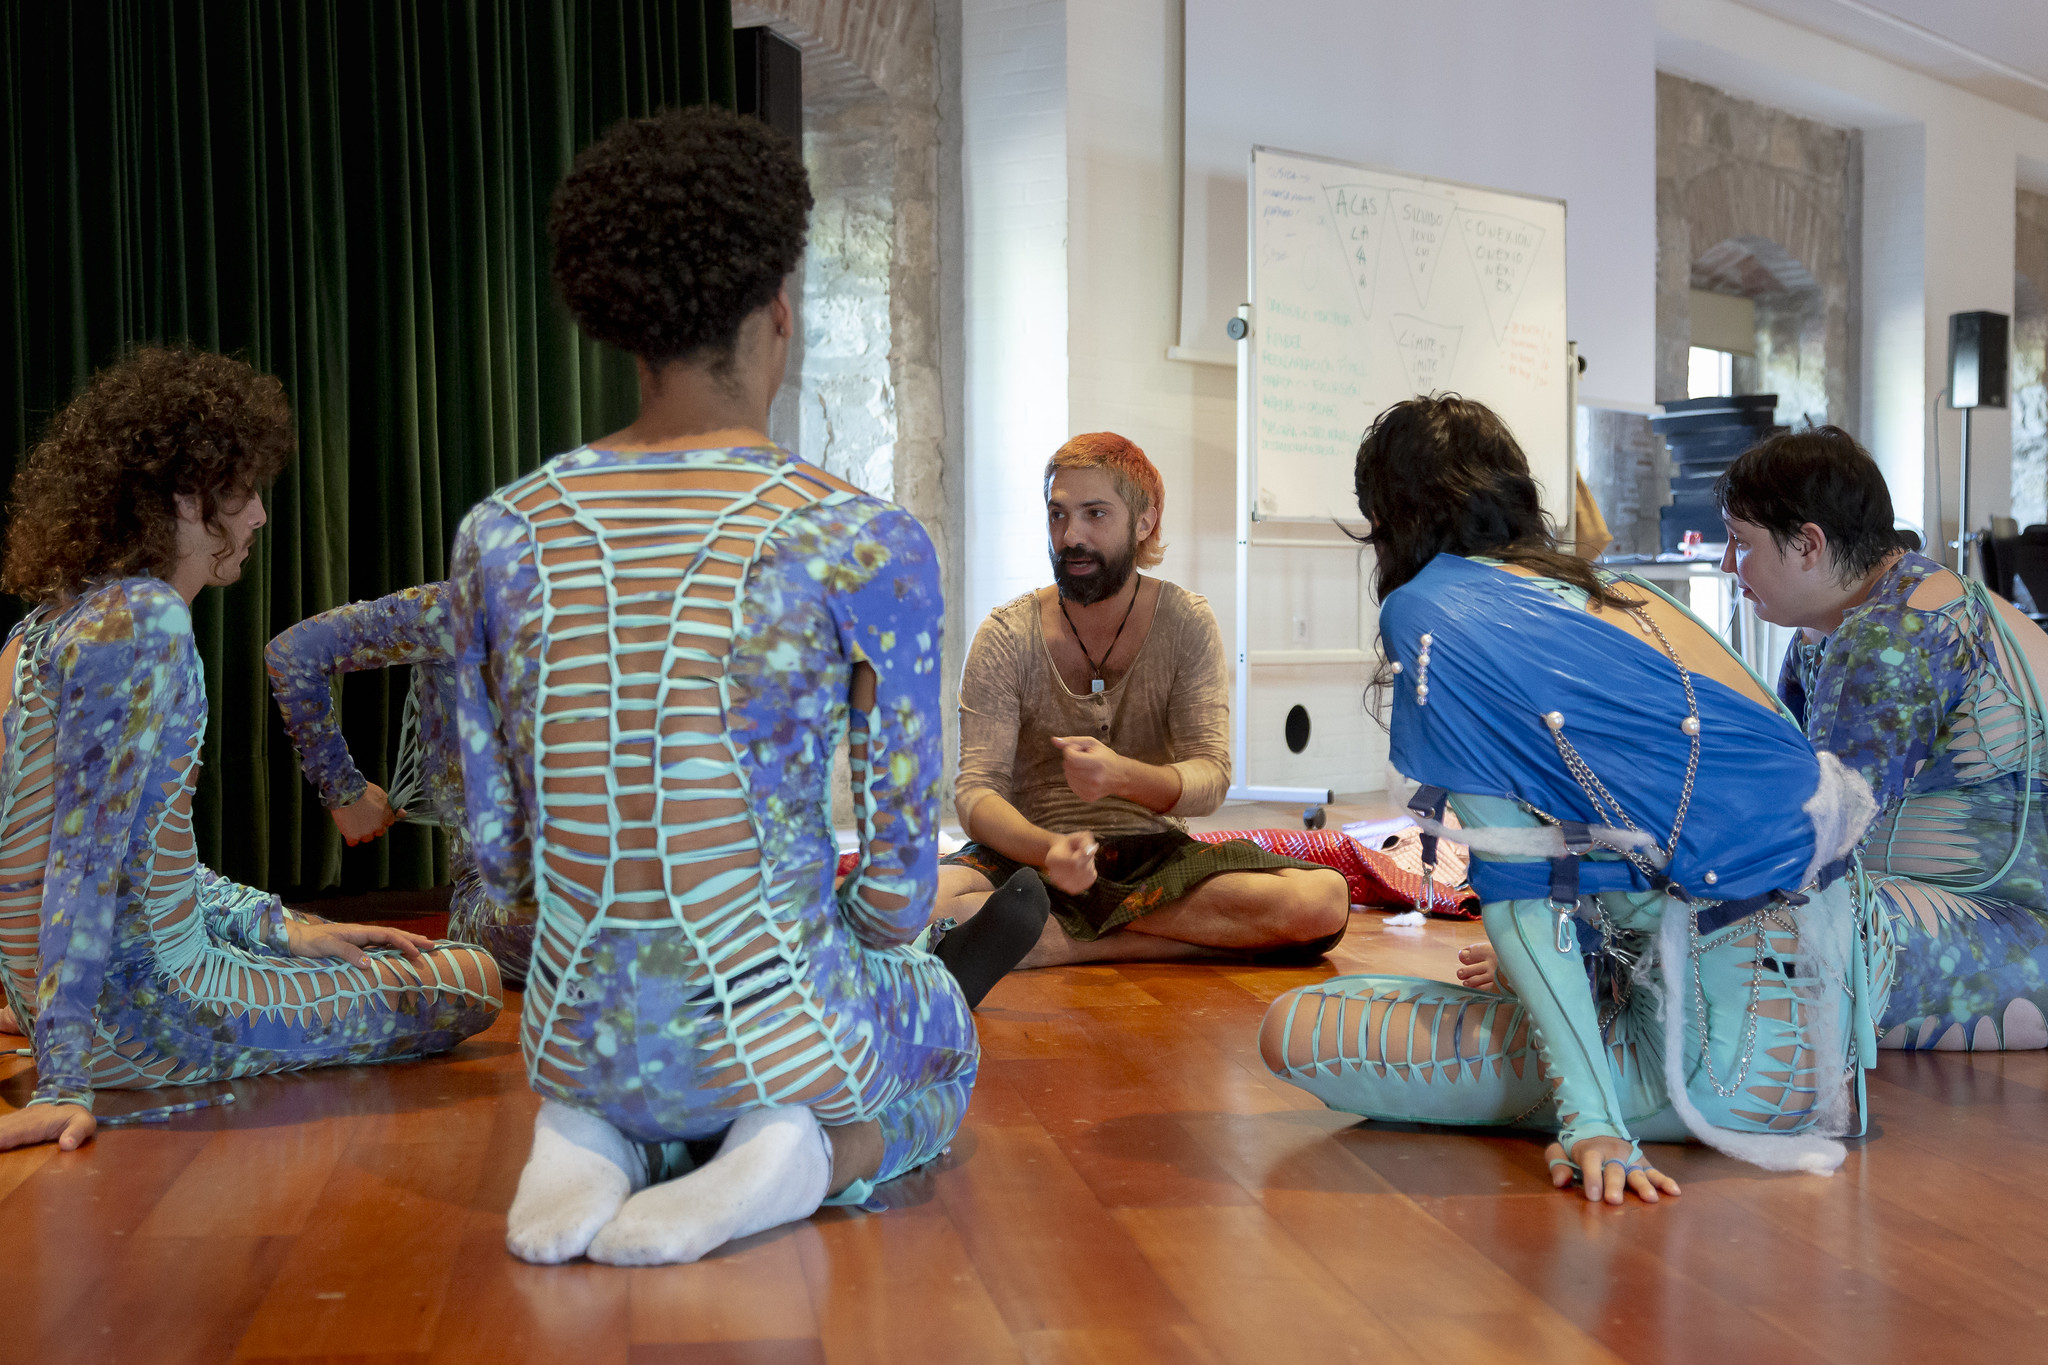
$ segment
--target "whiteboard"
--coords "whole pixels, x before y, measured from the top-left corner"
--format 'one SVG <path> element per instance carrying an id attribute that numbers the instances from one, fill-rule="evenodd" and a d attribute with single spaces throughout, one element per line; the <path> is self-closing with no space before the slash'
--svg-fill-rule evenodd
<path id="1" fill-rule="evenodd" d="M 1358 443 L 1374 416 L 1396 401 L 1421 393 L 1452 390 L 1499 412 L 1521 445 L 1560 533 L 1568 536 L 1573 498 L 1572 417 L 1566 371 L 1565 205 L 1557 200 L 1517 195 L 1264 147 L 1252 148 L 1248 236 L 1252 314 L 1247 353 L 1254 420 L 1246 424 L 1256 518 L 1357 520 L 1353 471 Z"/>

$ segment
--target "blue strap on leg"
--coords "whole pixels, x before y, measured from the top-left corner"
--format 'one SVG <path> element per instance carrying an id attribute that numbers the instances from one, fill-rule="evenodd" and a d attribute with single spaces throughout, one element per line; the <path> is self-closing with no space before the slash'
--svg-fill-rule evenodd
<path id="1" fill-rule="evenodd" d="M 1417 907 L 1425 913 L 1433 912 L 1435 895 L 1434 887 L 1439 839 L 1436 834 L 1425 827 L 1420 840 L 1422 879 Z M 1412 813 L 1440 825 L 1445 815 L 1449 794 L 1447 789 L 1439 786 L 1423 785 L 1409 799 L 1408 808 Z"/>
<path id="2" fill-rule="evenodd" d="M 1572 919 L 1581 890 L 1580 861 L 1593 847 L 1589 826 L 1584 822 L 1567 820 L 1559 823 L 1566 853 L 1550 861 L 1549 902 L 1557 916 L 1555 947 L 1560 954 L 1572 953 L 1578 946 L 1572 928 Z"/>

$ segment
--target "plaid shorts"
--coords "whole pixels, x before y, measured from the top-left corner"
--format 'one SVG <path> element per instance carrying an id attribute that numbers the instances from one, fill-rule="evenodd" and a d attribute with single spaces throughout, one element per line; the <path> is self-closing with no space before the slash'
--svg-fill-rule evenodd
<path id="1" fill-rule="evenodd" d="M 1098 839 L 1097 880 L 1086 892 L 1072 896 L 1049 884 L 1051 911 L 1074 940 L 1092 941 L 1184 897 L 1209 878 L 1225 872 L 1315 869 L 1318 865 L 1274 854 L 1248 841 L 1236 839 L 1215 843 L 1199 841 L 1176 829 L 1150 833 L 1109 836 Z M 984 845 L 971 843 L 941 862 L 973 868 L 998 887 L 1024 865 Z"/>

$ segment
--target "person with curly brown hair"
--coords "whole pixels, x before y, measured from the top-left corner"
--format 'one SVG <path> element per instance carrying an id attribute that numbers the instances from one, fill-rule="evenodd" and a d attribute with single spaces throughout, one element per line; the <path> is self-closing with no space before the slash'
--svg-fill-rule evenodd
<path id="1" fill-rule="evenodd" d="M 185 349 L 144 347 L 97 374 L 53 420 L 16 477 L 1 585 L 35 604 L 0 651 L 0 986 L 13 1013 L 32 1031 L 38 1084 L 27 1107 L 0 1115 L 0 1150 L 53 1139 L 69 1151 L 92 1137 L 94 1090 L 181 1086 L 322 1065 L 366 1063 L 443 1051 L 491 1024 L 502 1004 L 499 975 L 487 953 L 385 928 L 328 923 L 206 869 L 195 856 L 190 807 L 207 716 L 205 683 L 193 636 L 191 603 L 204 588 L 235 583 L 266 515 L 260 490 L 281 471 L 295 443 L 283 386 L 236 359 Z"/>
<path id="2" fill-rule="evenodd" d="M 727 1241 L 810 1216 L 823 1202 L 862 1203 L 873 1187 L 939 1157 L 963 1119 L 979 1058 L 969 1002 L 945 963 L 915 946 L 934 899 L 944 720 L 939 701 L 942 607 L 935 551 L 914 517 L 778 449 L 764 433 L 793 330 L 785 280 L 801 258 L 811 195 L 796 147 L 758 122 L 712 108 L 623 122 L 581 154 L 556 196 L 551 224 L 557 285 L 586 334 L 638 357 L 642 405 L 634 423 L 493 493 L 464 519 L 450 563 L 460 745 L 470 842 L 489 897 L 510 921 L 536 924 L 522 1028 L 530 1082 L 544 1100 L 507 1224 L 510 1250 L 536 1263 L 589 1257 L 619 1265 L 694 1260 Z M 836 886 L 831 781 L 838 743 L 850 744 L 859 851 L 853 872 Z"/>

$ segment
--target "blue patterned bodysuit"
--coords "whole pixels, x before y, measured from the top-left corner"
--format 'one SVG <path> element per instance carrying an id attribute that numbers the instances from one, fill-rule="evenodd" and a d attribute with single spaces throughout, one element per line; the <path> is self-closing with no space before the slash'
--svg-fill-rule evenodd
<path id="1" fill-rule="evenodd" d="M 7 1001 L 32 1033 L 39 1080 L 32 1103 L 91 1103 L 93 1090 L 189 1084 L 321 1065 L 372 1062 L 441 1051 L 488 1026 L 501 1008 L 499 977 L 487 955 L 471 947 L 442 944 L 415 965 L 398 952 L 375 952 L 368 968 L 289 955 L 287 921 L 316 919 L 285 908 L 276 897 L 218 876 L 196 861 L 189 807 L 207 715 L 206 693 L 187 604 L 161 579 L 140 577 L 98 585 L 64 610 L 38 609 L 14 630 L 13 695 L 4 713 L 5 752 L 0 781 L 0 958 Z"/>
<path id="2" fill-rule="evenodd" d="M 404 807 L 408 820 L 445 827 L 451 839 L 450 860 L 454 883 L 449 910 L 449 939 L 486 948 L 496 960 L 507 988 L 523 986 L 531 948 L 532 926 L 502 923 L 488 905 L 463 826 L 463 805 L 455 712 L 454 647 L 449 628 L 446 582 L 437 582 L 342 606 L 300 622 L 271 641 L 264 651 L 271 687 L 307 777 L 329 810 L 360 800 L 368 784 L 347 749 L 336 717 L 334 687 L 340 674 L 410 664 L 413 669 L 398 770 L 389 794 L 393 808 Z"/>
<path id="3" fill-rule="evenodd" d="M 1909 553 L 1878 579 L 1865 601 L 1820 643 L 1793 642 L 1781 673 L 1780 694 L 1814 745 L 1863 774 L 1883 809 L 1862 850 L 1865 869 L 1888 910 L 1900 945 L 1899 979 L 1883 1021 L 1883 1047 L 1962 1049 L 2048 1046 L 2048 757 L 2039 695 L 2023 654 L 1979 585 L 1940 607 L 1914 608 L 1908 599 L 1943 567 L 1923 556 Z"/>
<path id="4" fill-rule="evenodd" d="M 1343 975 L 1283 994 L 1268 1013 L 1266 1050 L 1278 1073 L 1337 1109 L 1391 1121 L 1522 1126 L 1556 1132 L 1567 1153 L 1587 1137 L 1681 1141 L 1699 1132 L 1672 1098 L 1667 1053 L 1675 1035 L 1686 1102 L 1728 1143 L 1802 1132 L 1843 1114 L 1821 1112 L 1833 1078 L 1874 1059 L 1871 1013 L 1889 985 L 1891 946 L 1880 915 L 1853 877 L 1840 877 L 1797 910 L 1777 906 L 1676 942 L 1691 961 L 1668 969 L 1666 919 L 1684 913 L 1663 890 L 1622 886 L 1580 896 L 1568 951 L 1557 949 L 1558 911 L 1547 896 L 1489 899 L 1481 910 L 1504 990 L 1483 992 L 1447 982 L 1379 974 Z M 1472 624 L 1498 655 L 1473 664 L 1445 616 L 1412 609 L 1431 590 L 1426 577 L 1390 596 L 1381 621 L 1388 656 L 1402 660 L 1393 721 L 1397 755 L 1407 727 L 1425 726 L 1478 675 L 1506 705 L 1487 705 L 1442 741 L 1489 756 L 1471 767 L 1518 770 L 1501 779 L 1506 790 L 1452 792 L 1450 800 L 1467 831 L 1538 830 L 1529 795 L 1544 792 L 1543 772 L 1563 766 L 1544 729 L 1550 694 L 1579 695 L 1557 714 L 1566 735 L 1607 710 L 1625 733 L 1669 725 L 1687 712 L 1676 672 L 1660 652 L 1642 673 L 1624 654 L 1646 644 L 1606 625 L 1580 630 L 1581 645 L 1542 629 L 1550 612 L 1577 626 L 1585 619 L 1586 594 L 1554 579 L 1472 580 L 1489 603 L 1535 588 L 1555 604 Z M 1708 742 L 1719 741 L 1722 780 L 1744 765 L 1746 743 L 1812 782 L 1810 758 L 1788 718 L 1696 676 Z M 1669 825 L 1683 767 L 1658 761 L 1627 778 L 1664 805 L 1636 800 L 1636 816 L 1659 834 Z M 1766 840 L 1743 829 L 1747 805 L 1731 791 L 1714 843 L 1737 851 Z M 1789 802 L 1773 797 L 1756 818 L 1803 826 L 1804 788 Z M 1474 884 L 1489 867 L 1534 860 L 1508 852 L 1474 852 Z M 1588 876 L 1619 866 L 1619 854 L 1596 848 L 1585 861 Z M 1709 778 L 1703 770 L 1688 830 L 1702 830 Z M 1683 608 L 1643 580 L 1620 575 L 1630 592 Z M 1436 635 L 1416 640 L 1391 638 L 1395 617 Z M 1539 796 L 1560 819 L 1587 819 L 1585 812 Z M 1429 680 L 1429 710 L 1413 700 L 1417 679 Z M 1626 791 L 1617 762 L 1606 763 L 1605 780 Z M 1667 999 L 1680 1013 L 1675 1032 L 1659 1010 Z M 1839 991 L 1815 989 L 1835 976 Z"/>
<path id="5" fill-rule="evenodd" d="M 885 1148 L 877 1183 L 937 1157 L 963 1119 L 979 1056 L 973 1021 L 955 981 L 936 958 L 912 947 L 934 902 L 943 714 L 939 703 L 941 595 L 931 543 L 914 518 L 770 447 L 635 454 L 582 449 L 558 457 L 473 508 L 458 535 L 451 573 L 464 782 L 473 850 L 491 901 L 537 928 L 522 1025 L 529 1080 L 540 1094 L 600 1115 L 637 1142 L 670 1143 L 719 1134 L 743 1108 L 804 1103 L 828 1126 L 879 1119 Z M 859 863 L 838 889 L 829 787 L 836 744 L 850 740 Z M 850 687 L 864 662 L 877 681 L 872 708 L 850 708 Z M 864 1198 L 865 1181 L 838 1199 Z"/>

